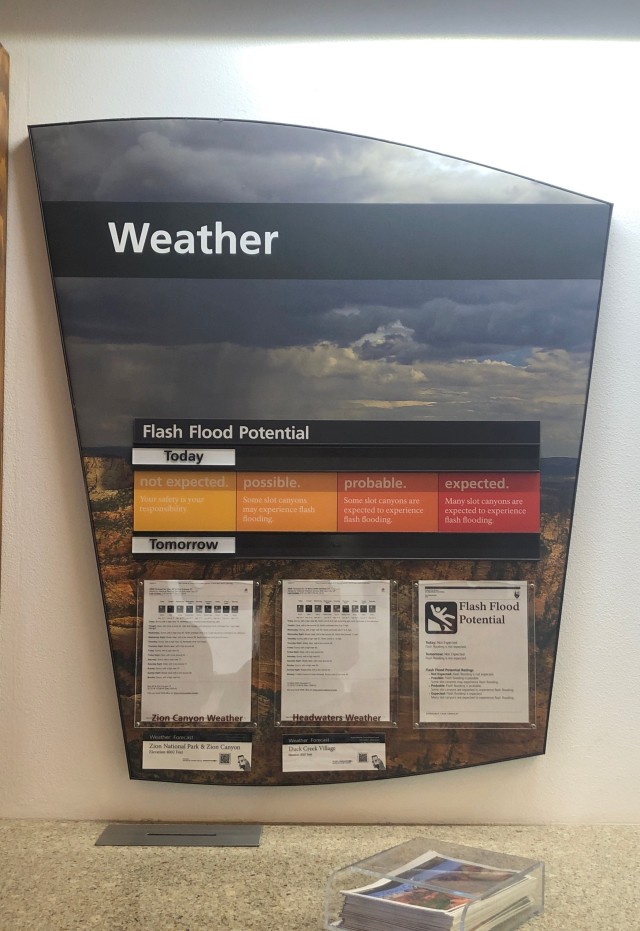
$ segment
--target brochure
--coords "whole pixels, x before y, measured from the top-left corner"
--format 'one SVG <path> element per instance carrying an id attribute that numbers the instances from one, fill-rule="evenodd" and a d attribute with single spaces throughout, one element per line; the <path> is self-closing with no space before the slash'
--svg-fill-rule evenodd
<path id="1" fill-rule="evenodd" d="M 352 931 L 446 931 L 460 929 L 467 931 L 489 931 L 502 925 L 517 926 L 512 921 L 531 907 L 536 881 L 531 875 L 522 876 L 514 871 L 497 869 L 487 865 L 444 857 L 434 850 L 402 866 L 393 878 L 378 880 L 368 885 L 346 891 L 341 916 L 335 926 Z"/>

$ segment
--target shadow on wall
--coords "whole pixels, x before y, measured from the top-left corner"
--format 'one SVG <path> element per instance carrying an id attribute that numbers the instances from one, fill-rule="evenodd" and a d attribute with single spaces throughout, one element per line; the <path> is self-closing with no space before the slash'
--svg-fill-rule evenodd
<path id="1" fill-rule="evenodd" d="M 573 0 L 540 0 L 535 4 L 510 4 L 506 13 L 503 0 L 486 0 L 479 9 L 476 0 L 459 0 L 454 5 L 447 0 L 405 0 L 400 6 L 379 1 L 367 4 L 365 18 L 360 0 L 324 0 L 322 4 L 289 0 L 266 4 L 259 2 L 243 4 L 213 3 L 209 0 L 189 0 L 187 17 L 183 7 L 170 0 L 140 0 L 135 4 L 120 0 L 98 7 L 79 8 L 75 0 L 62 0 L 54 5 L 41 0 L 2 11 L 5 42 L 12 31 L 51 36 L 68 34 L 68 22 L 73 21 L 75 36 L 127 36 L 139 34 L 146 38 L 196 36 L 201 40 L 209 34 L 212 39 L 273 37 L 305 39 L 370 38 L 489 37 L 504 38 L 633 39 L 640 36 L 640 19 L 635 5 L 623 0 L 611 0 L 607 5 L 583 0 L 578 17 Z"/>

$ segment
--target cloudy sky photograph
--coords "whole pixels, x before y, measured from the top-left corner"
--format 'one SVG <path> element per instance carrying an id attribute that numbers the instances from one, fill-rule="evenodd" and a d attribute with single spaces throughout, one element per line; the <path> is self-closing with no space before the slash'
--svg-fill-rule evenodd
<path id="1" fill-rule="evenodd" d="M 101 201 L 259 203 L 430 203 L 589 204 L 591 199 L 519 176 L 452 157 L 386 141 L 299 126 L 233 120 L 147 119 L 105 121 L 30 127 L 42 200 Z"/>
<path id="2" fill-rule="evenodd" d="M 126 445 L 131 441 L 131 417 L 267 419 L 541 420 L 544 455 L 575 455 L 579 438 L 600 283 L 591 281 L 471 282 L 358 282 L 185 280 L 61 279 L 57 285 L 83 446 Z"/>
<path id="3" fill-rule="evenodd" d="M 459 280 L 364 280 L 56 277 L 55 286 L 83 448 L 130 445 L 133 418 L 420 420 L 541 420 L 543 456 L 577 456 L 600 292 L 600 278 L 568 279 L 466 280 L 463 268 Z M 382 203 L 563 205 L 572 210 L 593 200 L 493 169 L 401 145 L 306 128 L 230 121 L 144 120 L 32 127 L 38 183 L 43 200 L 119 203 Z"/>

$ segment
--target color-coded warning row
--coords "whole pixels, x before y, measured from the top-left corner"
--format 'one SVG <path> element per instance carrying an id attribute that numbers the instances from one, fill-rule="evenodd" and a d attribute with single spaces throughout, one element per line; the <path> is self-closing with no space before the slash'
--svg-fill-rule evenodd
<path id="1" fill-rule="evenodd" d="M 134 531 L 203 532 L 347 532 L 534 533 L 539 531 L 540 490 L 538 473 L 402 473 L 251 472 L 185 471 L 137 471 L 134 483 Z"/>

